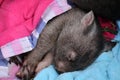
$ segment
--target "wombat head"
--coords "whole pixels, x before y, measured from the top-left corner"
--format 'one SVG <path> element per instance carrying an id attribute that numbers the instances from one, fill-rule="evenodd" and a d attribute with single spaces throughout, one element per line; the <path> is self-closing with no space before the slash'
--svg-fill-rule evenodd
<path id="1" fill-rule="evenodd" d="M 66 22 L 65 23 L 64 27 L 59 36 L 56 44 L 54 58 L 55 67 L 58 71 L 63 72 L 73 71 L 76 70 L 83 69 L 92 63 L 101 52 L 104 47 L 104 40 L 102 36 L 100 28 L 97 24 L 95 20 L 94 14 L 91 10 L 89 13 L 83 15 L 83 17 L 81 18 L 77 15 L 74 13 L 73 17 L 69 17 L 71 18 Z M 77 18 L 75 17 L 76 15 L 77 17 Z M 78 12 L 80 12 L 79 10 Z"/>

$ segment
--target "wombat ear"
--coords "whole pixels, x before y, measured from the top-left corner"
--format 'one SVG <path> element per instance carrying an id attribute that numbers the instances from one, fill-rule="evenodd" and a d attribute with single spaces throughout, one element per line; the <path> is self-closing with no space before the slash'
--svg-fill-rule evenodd
<path id="1" fill-rule="evenodd" d="M 92 24 L 94 20 L 94 15 L 93 11 L 91 11 L 89 12 L 83 16 L 82 20 L 81 18 L 81 24 L 82 22 L 83 26 L 88 26 Z"/>
<path id="2" fill-rule="evenodd" d="M 72 51 L 69 51 L 66 56 L 69 61 L 74 61 L 76 57 L 76 52 Z"/>

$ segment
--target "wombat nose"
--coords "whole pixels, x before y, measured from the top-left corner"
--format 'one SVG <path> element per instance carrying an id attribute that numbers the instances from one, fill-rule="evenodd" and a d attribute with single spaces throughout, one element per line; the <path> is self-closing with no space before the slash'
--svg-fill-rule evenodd
<path id="1" fill-rule="evenodd" d="M 61 62 L 59 62 L 55 65 L 55 69 L 60 73 L 61 73 L 65 72 L 65 68 L 64 70 L 65 65 Z"/>
<path id="2" fill-rule="evenodd" d="M 64 70 L 63 69 L 56 67 L 55 68 L 59 75 L 60 74 L 64 72 Z"/>

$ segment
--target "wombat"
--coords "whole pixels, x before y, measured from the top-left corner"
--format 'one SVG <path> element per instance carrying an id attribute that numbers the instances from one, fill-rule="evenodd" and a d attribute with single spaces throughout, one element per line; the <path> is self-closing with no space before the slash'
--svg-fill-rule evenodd
<path id="1" fill-rule="evenodd" d="M 94 10 L 92 11 L 96 14 L 95 15 L 99 16 L 113 20 L 115 20 L 120 19 L 120 0 L 103 0 L 105 1 L 101 0 L 68 0 L 70 1 L 77 5 L 79 8 L 85 11 L 89 12 L 90 10 Z"/>
<path id="2" fill-rule="evenodd" d="M 34 50 L 30 51 L 22 66 L 17 75 L 18 76 L 25 80 L 30 80 L 31 76 L 35 74 L 35 70 L 37 72 L 43 68 L 50 65 L 53 61 L 54 66 L 55 64 L 55 69 L 60 72 L 65 72 L 83 69 L 90 65 L 100 54 L 102 51 L 111 49 L 112 47 L 113 46 L 107 47 L 106 42 L 102 35 L 101 29 L 92 11 L 91 11 L 87 13 L 84 12 L 78 8 L 72 8 L 72 9 L 50 20 L 40 35 L 37 45 Z M 43 66 L 41 65 L 44 64 Z"/>

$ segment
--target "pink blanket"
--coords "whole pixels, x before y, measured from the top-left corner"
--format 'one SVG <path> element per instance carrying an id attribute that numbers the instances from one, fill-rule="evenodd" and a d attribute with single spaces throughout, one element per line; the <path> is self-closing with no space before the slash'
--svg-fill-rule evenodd
<path id="1" fill-rule="evenodd" d="M 71 7 L 67 2 L 67 0 L 0 0 L 0 58 L 7 58 L 16 55 L 21 54 L 28 51 L 32 50 L 35 46 L 38 39 L 39 35 L 49 20 L 58 15 L 70 9 Z M 0 73 L 1 76 L 3 76 L 5 77 L 0 78 L 0 80 L 17 80 L 17 77 L 16 79 L 15 74 L 18 68 L 14 66 L 13 65 L 11 69 L 10 67 L 9 73 L 4 70 L 5 72 L 8 76 L 6 78 L 4 75 Z M 6 64 L 5 68 L 8 67 Z"/>
<path id="2" fill-rule="evenodd" d="M 48 21 L 54 17 L 66 11 L 72 7 L 67 3 L 67 0 L 0 0 L 0 58 L 7 58 L 16 55 L 24 53 L 29 51 L 33 49 L 35 46 L 38 39 L 39 35 L 44 28 Z"/>
<path id="3" fill-rule="evenodd" d="M 32 31 L 36 28 L 36 26 L 38 23 L 40 19 L 40 17 L 43 13 L 46 8 L 53 0 L 0 0 L 0 46 L 4 45 L 9 42 L 13 40 L 18 39 L 22 37 L 30 35 Z"/>

